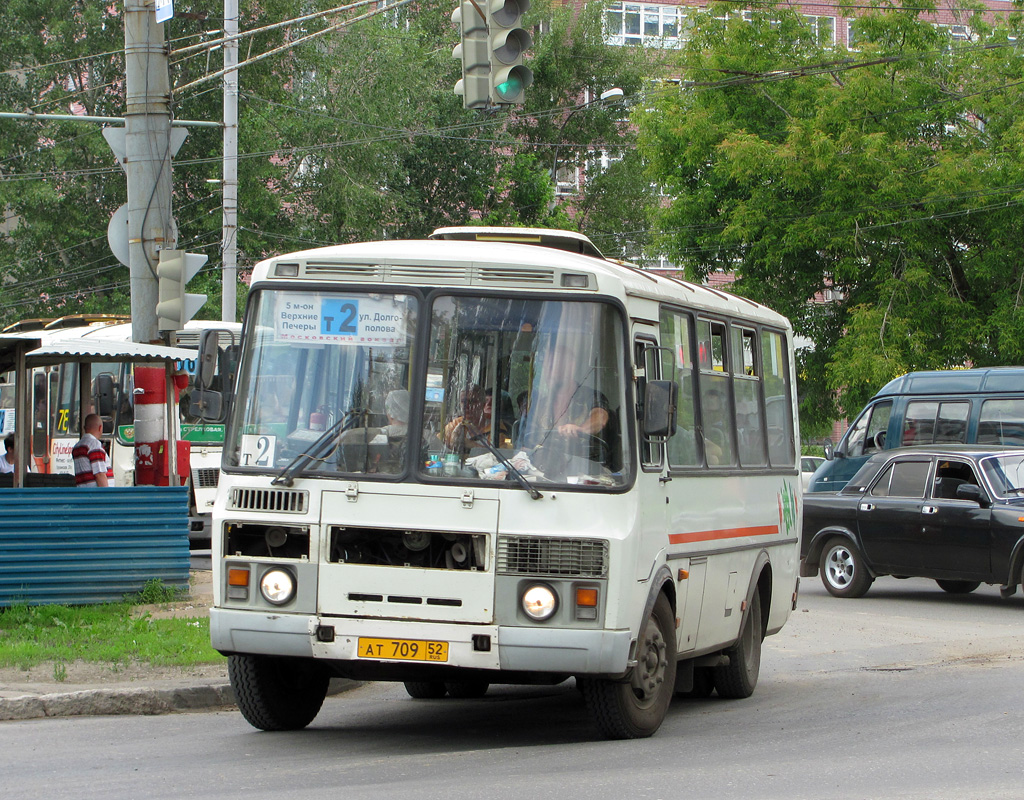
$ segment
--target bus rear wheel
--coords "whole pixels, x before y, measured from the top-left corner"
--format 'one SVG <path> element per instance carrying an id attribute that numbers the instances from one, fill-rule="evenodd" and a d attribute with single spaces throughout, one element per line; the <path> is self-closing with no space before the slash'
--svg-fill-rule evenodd
<path id="1" fill-rule="evenodd" d="M 311 661 L 265 656 L 233 655 L 228 657 L 228 673 L 237 704 L 243 716 L 252 726 L 265 731 L 297 730 L 306 727 L 317 715 L 327 694 L 330 675 L 321 666 Z"/>
<path id="2" fill-rule="evenodd" d="M 602 734 L 608 739 L 629 739 L 649 737 L 657 731 L 663 721 L 674 693 L 676 657 L 674 614 L 666 597 L 661 594 L 642 628 L 636 651 L 637 664 L 626 682 L 594 678 L 582 679 L 582 690 L 586 703 Z"/>
<path id="3" fill-rule="evenodd" d="M 714 683 L 719 697 L 730 699 L 743 699 L 751 696 L 758 680 L 763 636 L 763 622 L 761 614 L 759 592 L 755 589 L 745 624 L 736 643 L 726 651 L 728 661 L 727 665 L 715 667 L 714 674 Z"/>

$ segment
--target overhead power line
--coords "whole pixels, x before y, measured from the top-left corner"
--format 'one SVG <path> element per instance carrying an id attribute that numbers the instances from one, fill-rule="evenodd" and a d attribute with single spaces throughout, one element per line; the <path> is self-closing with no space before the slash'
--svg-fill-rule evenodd
<path id="1" fill-rule="evenodd" d="M 214 72 L 175 89 L 176 92 L 183 92 L 196 86 L 221 77 L 230 72 L 234 72 L 242 67 L 261 61 L 276 54 L 321 37 L 327 34 L 341 29 L 350 25 L 385 13 L 389 13 L 399 8 L 409 5 L 414 0 L 400 0 L 398 2 L 388 5 L 329 26 L 321 30 L 287 43 L 241 62 L 236 65 Z"/>
<path id="2" fill-rule="evenodd" d="M 209 40 L 171 51 L 170 56 L 178 56 L 198 50 L 206 50 L 233 41 L 287 27 L 309 21 L 339 14 L 366 5 L 376 4 L 380 0 L 358 0 L 356 2 L 319 12 L 314 13 L 231 35 Z M 390 9 L 396 7 L 392 5 L 385 8 Z"/>

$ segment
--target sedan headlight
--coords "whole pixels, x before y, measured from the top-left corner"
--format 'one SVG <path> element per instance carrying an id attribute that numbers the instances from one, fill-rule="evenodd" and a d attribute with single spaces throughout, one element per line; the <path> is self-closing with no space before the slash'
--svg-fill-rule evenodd
<path id="1" fill-rule="evenodd" d="M 287 570 L 279 569 L 272 569 L 264 573 L 260 581 L 260 591 L 265 600 L 274 605 L 282 605 L 292 600 L 295 594 L 295 581 L 292 575 Z"/>
<path id="2" fill-rule="evenodd" d="M 536 621 L 543 621 L 548 619 L 557 611 L 558 601 L 557 595 L 552 588 L 544 584 L 536 584 L 531 586 L 523 593 L 521 601 L 522 609 L 527 616 Z"/>

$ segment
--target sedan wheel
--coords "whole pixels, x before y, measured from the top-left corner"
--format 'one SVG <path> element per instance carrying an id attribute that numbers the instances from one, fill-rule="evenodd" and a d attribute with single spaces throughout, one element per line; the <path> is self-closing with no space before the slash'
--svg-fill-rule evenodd
<path id="1" fill-rule="evenodd" d="M 846 538 L 836 537 L 827 542 L 821 556 L 820 568 L 823 583 L 828 592 L 836 597 L 851 598 L 861 597 L 868 591 L 874 579 L 867 570 L 863 557 L 856 546 Z"/>

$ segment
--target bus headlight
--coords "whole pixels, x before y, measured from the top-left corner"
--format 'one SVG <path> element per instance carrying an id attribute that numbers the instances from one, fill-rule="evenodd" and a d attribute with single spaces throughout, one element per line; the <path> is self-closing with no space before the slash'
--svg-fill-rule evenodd
<path id="1" fill-rule="evenodd" d="M 529 587 L 523 594 L 521 600 L 522 609 L 527 616 L 536 621 L 543 621 L 548 619 L 557 611 L 558 601 L 557 595 L 551 587 L 543 584 L 536 584 Z"/>
<path id="2" fill-rule="evenodd" d="M 273 569 L 265 572 L 260 581 L 260 591 L 265 600 L 274 605 L 282 605 L 293 599 L 295 594 L 295 581 L 293 577 L 288 571 L 281 569 Z"/>

